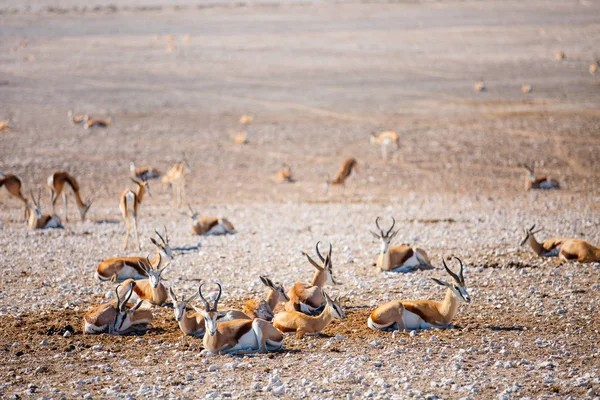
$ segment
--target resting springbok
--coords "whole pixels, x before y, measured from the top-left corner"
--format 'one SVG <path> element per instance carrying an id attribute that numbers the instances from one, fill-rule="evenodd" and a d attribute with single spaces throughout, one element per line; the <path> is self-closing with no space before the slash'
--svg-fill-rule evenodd
<path id="1" fill-rule="evenodd" d="M 128 189 L 123 192 L 120 199 L 120 208 L 124 220 L 126 224 L 126 235 L 124 243 L 123 250 L 127 249 L 129 237 L 131 233 L 131 229 L 130 216 L 133 220 L 134 229 L 138 250 L 142 250 L 141 249 L 137 226 L 137 219 L 138 207 L 141 203 L 147 190 L 150 196 L 149 186 L 147 181 L 140 181 L 130 178 L 138 186 L 136 193 L 129 189 Z"/>
<path id="2" fill-rule="evenodd" d="M 94 200 L 88 198 L 85 202 L 81 199 L 79 184 L 76 179 L 65 171 L 57 171 L 48 177 L 47 184 L 51 191 L 51 200 L 54 213 L 55 209 L 55 204 L 61 194 L 65 205 L 65 219 L 68 223 L 68 204 L 66 191 L 62 191 L 66 182 L 71 188 L 74 194 L 75 198 L 80 214 L 81 220 L 84 221 L 87 213 L 93 201 Z"/>
<path id="3" fill-rule="evenodd" d="M 193 314 L 186 311 L 187 304 L 188 305 L 199 296 L 199 292 L 197 292 L 188 299 L 186 300 L 184 295 L 182 295 L 181 300 L 178 300 L 172 288 L 169 288 L 169 297 L 173 304 L 174 314 L 181 331 L 186 335 L 197 337 L 203 337 L 205 333 L 205 327 L 204 318 L 199 312 L 195 311 L 195 306 Z M 218 310 L 217 322 L 231 321 L 237 319 L 243 319 L 248 320 L 250 317 L 238 310 Z"/>
<path id="4" fill-rule="evenodd" d="M 283 164 L 283 168 L 277 175 L 277 180 L 282 183 L 286 182 L 288 183 L 292 183 L 296 180 L 292 177 L 291 168 L 288 164 Z"/>
<path id="5" fill-rule="evenodd" d="M 526 190 L 537 189 L 543 189 L 547 190 L 550 189 L 560 189 L 560 186 L 557 180 L 546 176 L 539 177 L 535 175 L 533 164 L 530 166 L 526 164 L 523 164 L 523 167 L 528 171 L 528 175 L 525 182 L 525 186 Z"/>
<path id="6" fill-rule="evenodd" d="M 232 234 L 236 233 L 235 228 L 227 219 L 223 218 L 211 217 L 199 218 L 199 214 L 192 209 L 191 205 L 188 204 L 191 228 L 193 233 L 197 235 L 217 235 Z"/>
<path id="7" fill-rule="evenodd" d="M 163 175 L 162 180 L 162 184 L 171 187 L 173 191 L 173 196 L 176 202 L 176 206 L 179 207 L 183 204 L 183 199 L 185 195 L 185 184 L 186 176 L 193 171 L 188 161 L 184 159 L 183 161 L 175 164 Z"/>
<path id="8" fill-rule="evenodd" d="M 467 292 L 463 274 L 463 263 L 458 257 L 454 257 L 460 264 L 460 271 L 458 275 L 454 274 L 448 267 L 442 257 L 443 265 L 446 271 L 452 278 L 454 282 L 450 283 L 438 279 L 432 278 L 437 284 L 447 287 L 445 298 L 442 302 L 438 302 L 430 300 L 398 300 L 389 302 L 378 307 L 373 311 L 368 319 L 367 324 L 371 329 L 388 331 L 401 330 L 411 330 L 450 327 L 450 322 L 457 312 L 461 302 L 470 303 L 471 299 Z"/>
<path id="9" fill-rule="evenodd" d="M 136 168 L 133 160 L 130 164 L 130 170 L 134 178 L 140 181 L 147 181 L 160 178 L 161 174 L 160 171 L 152 167 L 142 167 Z"/>
<path id="10" fill-rule="evenodd" d="M 303 282 L 297 282 L 292 286 L 288 292 L 288 296 L 290 300 L 286 303 L 285 309 L 288 311 L 298 311 L 310 315 L 320 314 L 326 302 L 321 290 L 324 285 L 329 284 L 337 285 L 338 284 L 333 277 L 331 255 L 332 257 L 332 245 L 329 246 L 329 251 L 324 259 L 319 250 L 319 242 L 317 242 L 316 247 L 317 254 L 323 265 L 318 264 L 306 253 L 302 253 L 317 270 L 314 275 L 310 284 Z"/>
<path id="11" fill-rule="evenodd" d="M 373 236 L 380 241 L 381 247 L 381 252 L 378 257 L 375 265 L 383 271 L 404 272 L 414 271 L 417 268 L 422 270 L 433 268 L 426 252 L 418 247 L 411 247 L 407 245 L 402 245 L 389 247 L 391 241 L 397 234 L 398 230 L 392 232 L 395 225 L 395 219 L 392 217 L 393 224 L 385 234 L 378 223 L 379 217 L 377 217 L 375 223 L 381 234 L 370 231 Z"/>
<path id="12" fill-rule="evenodd" d="M 251 299 L 246 301 L 243 307 L 243 312 L 251 318 L 260 318 L 270 322 L 274 316 L 274 310 L 281 300 L 288 302 L 290 300 L 285 291 L 283 286 L 279 283 L 275 283 L 265 276 L 260 276 L 261 281 L 269 290 L 266 299 Z"/>
<path id="13" fill-rule="evenodd" d="M 393 145 L 395 145 L 396 150 L 400 148 L 400 144 L 399 137 L 398 133 L 394 131 L 385 131 L 377 135 L 372 132 L 370 140 L 371 144 L 377 145 L 381 147 L 382 157 L 385 161 L 387 159 L 388 155 L 389 148 Z"/>
<path id="14" fill-rule="evenodd" d="M 241 116 L 239 121 L 244 129 L 244 131 L 234 136 L 234 140 L 236 144 L 247 144 L 249 140 L 251 133 L 249 127 L 253 121 L 253 115 L 246 114 Z"/>
<path id="15" fill-rule="evenodd" d="M 343 319 L 346 317 L 340 305 L 339 297 L 333 300 L 321 289 L 320 290 L 322 295 L 326 302 L 324 310 L 317 316 L 309 316 L 297 311 L 285 311 L 275 314 L 273 321 L 273 326 L 282 332 L 296 332 L 296 337 L 300 339 L 307 335 L 318 335 L 333 319 Z"/>
<path id="16" fill-rule="evenodd" d="M 204 317 L 206 332 L 203 339 L 203 344 L 205 349 L 214 354 L 241 354 L 258 352 L 277 351 L 283 347 L 283 334 L 266 321 L 258 318 L 251 320 L 245 320 L 239 319 L 217 323 L 219 313 L 217 310 L 217 305 L 222 293 L 221 285 L 217 283 L 219 290 L 218 294 L 212 306 L 208 302 L 204 297 L 201 290 L 202 283 L 199 288 L 199 294 L 200 298 L 205 305 L 205 309 L 197 308 L 195 310 Z"/>
<path id="17" fill-rule="evenodd" d="M 574 260 L 583 263 L 600 262 L 600 249 L 595 247 L 584 240 L 563 238 L 554 238 L 548 239 L 540 243 L 535 239 L 534 235 L 542 230 L 542 228 L 534 232 L 535 224 L 529 229 L 524 229 L 522 239 L 520 246 L 528 242 L 536 254 L 543 257 L 558 257 L 564 261 Z"/>
<path id="18" fill-rule="evenodd" d="M 33 230 L 37 229 L 58 228 L 63 228 L 60 218 L 55 214 L 42 213 L 40 200 L 41 196 L 41 188 L 38 194 L 37 202 L 34 197 L 33 192 L 31 192 L 31 196 L 33 205 L 28 204 L 28 227 Z"/>
<path id="19" fill-rule="evenodd" d="M 104 128 L 109 126 L 112 120 L 110 116 L 105 119 L 106 120 L 94 119 L 90 119 L 88 116 L 85 120 L 84 125 L 84 129 L 88 129 L 94 127 L 100 127 Z"/>
<path id="20" fill-rule="evenodd" d="M 138 266 L 145 272 L 148 277 L 147 279 L 134 280 L 130 278 L 122 283 L 126 287 L 133 282 L 134 285 L 134 294 L 133 301 L 138 300 L 147 300 L 150 304 L 157 305 L 163 305 L 168 298 L 168 294 L 167 290 L 161 281 L 161 274 L 170 264 L 170 262 L 165 264 L 162 268 L 158 268 L 162 261 L 163 260 L 159 252 L 158 255 L 159 259 L 156 267 L 152 266 L 149 259 L 149 255 L 146 259 L 150 267 L 147 267 L 145 263 L 141 261 L 138 261 Z"/>
<path id="21" fill-rule="evenodd" d="M 133 284 L 130 285 L 122 299 L 119 296 L 119 285 L 115 288 L 116 300 L 116 304 L 110 302 L 95 306 L 83 316 L 83 330 L 84 334 L 93 334 L 106 333 L 120 335 L 143 328 L 154 319 L 153 318 L 151 311 L 146 309 L 140 310 L 143 301 L 139 301 L 136 305 L 128 309 L 128 302 L 133 292 Z"/>
<path id="22" fill-rule="evenodd" d="M 103 281 L 123 281 L 127 279 L 144 279 L 148 278 L 146 271 L 140 268 L 139 263 L 145 261 L 147 266 L 153 265 L 148 257 L 137 257 L 119 257 L 107 259 L 103 261 L 99 264 L 95 275 L 98 280 Z M 160 238 L 158 242 L 153 238 L 150 239 L 152 243 L 156 248 L 155 256 L 151 260 L 155 262 L 159 261 L 155 268 L 162 268 L 163 257 L 170 260 L 174 258 L 172 250 L 170 246 L 166 228 L 165 229 L 165 239 L 155 230 L 156 235 Z"/>
<path id="23" fill-rule="evenodd" d="M 10 120 L 6 119 L 8 120 L 0 120 L 0 132 L 5 130 L 9 127 L 10 123 Z"/>
<path id="24" fill-rule="evenodd" d="M 350 175 L 353 170 L 358 171 L 358 164 L 355 158 L 347 158 L 343 163 L 333 180 L 330 180 L 328 175 L 326 180 L 327 186 L 332 185 L 342 185 L 345 191 L 345 184 L 347 179 Z"/>
<path id="25" fill-rule="evenodd" d="M 73 114 L 72 110 L 68 110 L 68 117 L 71 124 L 76 125 L 80 125 L 85 123 L 89 118 L 90 117 L 86 114 L 73 115 Z"/>
<path id="26" fill-rule="evenodd" d="M 12 174 L 4 174 L 0 172 L 0 187 L 5 186 L 8 192 L 13 196 L 24 202 L 25 208 L 24 216 L 27 218 L 28 212 L 28 202 L 27 198 L 22 195 L 21 191 L 22 183 L 21 179 L 17 176 Z"/>

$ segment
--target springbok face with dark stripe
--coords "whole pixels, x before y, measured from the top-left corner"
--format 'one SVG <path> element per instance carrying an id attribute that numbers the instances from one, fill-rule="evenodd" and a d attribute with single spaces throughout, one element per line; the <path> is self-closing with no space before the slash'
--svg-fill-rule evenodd
<path id="1" fill-rule="evenodd" d="M 323 264 L 321 266 L 311 258 L 308 254 L 303 252 L 302 254 L 306 256 L 308 260 L 318 271 L 325 272 L 326 276 L 326 280 L 325 284 L 334 285 L 338 284 L 333 275 L 331 254 L 332 256 L 332 246 L 330 242 L 329 251 L 324 258 L 320 252 L 319 248 L 320 240 L 315 247 L 317 255 Z"/>
<path id="2" fill-rule="evenodd" d="M 391 240 L 397 235 L 398 231 L 399 230 L 393 231 L 395 224 L 395 220 L 392 216 L 392 224 L 388 231 L 386 232 L 380 227 L 378 223 L 379 217 L 376 217 L 376 225 L 380 232 L 380 234 L 374 233 L 376 232 L 370 231 L 370 232 L 376 239 L 380 240 L 381 248 L 381 253 L 385 254 L 388 251 Z"/>
<path id="3" fill-rule="evenodd" d="M 159 230 L 155 230 L 156 235 L 160 238 L 160 242 L 155 240 L 154 238 L 151 238 L 151 242 L 160 249 L 161 253 L 162 253 L 170 259 L 173 259 L 174 257 L 172 249 L 169 244 L 169 239 L 167 229 L 165 225 L 164 230 L 165 232 L 164 237 L 157 231 Z"/>
<path id="4" fill-rule="evenodd" d="M 216 283 L 219 290 L 217 296 L 213 302 L 212 307 L 209 303 L 204 297 L 201 290 L 204 283 L 201 283 L 198 289 L 198 295 L 205 306 L 205 309 L 199 308 L 194 308 L 205 318 L 205 325 L 206 333 L 211 336 L 215 336 L 217 332 L 217 320 L 218 316 L 217 306 L 221 296 L 222 292 L 222 288 L 220 284 Z"/>
<path id="5" fill-rule="evenodd" d="M 534 231 L 536 225 L 534 224 L 531 228 L 523 230 L 522 239 L 521 238 L 520 246 L 522 246 L 535 234 L 543 230 L 543 228 L 541 228 L 536 231 Z"/>
<path id="6" fill-rule="evenodd" d="M 163 267 L 159 269 L 158 266 L 161 265 L 162 257 L 160 251 L 158 254 L 158 262 L 155 269 L 150 261 L 149 256 L 146 257 L 148 268 L 145 263 L 140 260 L 138 264 L 143 271 L 147 274 L 150 285 L 154 288 L 158 288 L 161 281 L 161 275 L 164 270 L 170 265 L 170 262 Z"/>
<path id="7" fill-rule="evenodd" d="M 113 332 L 118 333 L 126 330 L 131 327 L 134 323 L 135 318 L 134 317 L 135 312 L 139 309 L 143 302 L 143 300 L 138 301 L 136 305 L 130 309 L 127 309 L 127 304 L 129 300 L 133 293 L 135 284 L 132 282 L 129 287 L 123 299 L 119 298 L 119 284 L 116 289 L 117 305 L 117 316 L 115 319 Z"/>
<path id="8" fill-rule="evenodd" d="M 198 297 L 198 293 L 196 293 L 186 300 L 186 296 L 182 294 L 180 300 L 178 300 L 172 288 L 169 288 L 169 296 L 173 304 L 173 308 L 175 317 L 178 322 L 182 320 L 185 314 L 187 305 Z"/>
<path id="9" fill-rule="evenodd" d="M 466 285 L 464 280 L 463 271 L 464 266 L 462 261 L 458 257 L 454 256 L 453 258 L 457 260 L 460 264 L 460 269 L 458 275 L 452 272 L 448 267 L 443 258 L 442 259 L 443 265 L 447 273 L 453 278 L 453 282 L 451 283 L 434 278 L 431 279 L 439 285 L 445 286 L 452 290 L 456 298 L 466 303 L 470 303 L 471 299 L 467 292 Z"/>

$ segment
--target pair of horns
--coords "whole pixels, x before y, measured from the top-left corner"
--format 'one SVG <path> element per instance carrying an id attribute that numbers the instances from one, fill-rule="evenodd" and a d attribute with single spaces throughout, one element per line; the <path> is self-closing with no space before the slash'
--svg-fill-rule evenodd
<path id="1" fill-rule="evenodd" d="M 460 270 L 458 275 L 457 275 L 450 270 L 445 261 L 443 257 L 442 258 L 442 262 L 444 267 L 446 271 L 457 283 L 461 283 L 461 285 L 464 281 L 463 270 L 464 266 L 462 260 L 455 256 L 451 257 L 457 260 L 460 264 Z"/>
<path id="2" fill-rule="evenodd" d="M 205 283 L 201 283 L 198 289 L 198 294 L 200 298 L 205 305 L 206 312 L 217 311 L 217 305 L 222 293 L 222 288 L 221 284 L 217 282 L 216 284 L 218 287 L 219 291 L 217 296 L 213 303 L 212 308 L 211 307 L 209 303 L 204 297 L 202 293 L 202 287 Z"/>
<path id="3" fill-rule="evenodd" d="M 380 231 L 381 235 L 381 237 L 385 238 L 389 236 L 395 226 L 395 220 L 393 216 L 392 218 L 392 224 L 388 231 L 385 234 L 383 230 L 380 226 L 379 227 L 378 221 L 380 217 L 377 217 L 375 222 L 377 227 Z"/>

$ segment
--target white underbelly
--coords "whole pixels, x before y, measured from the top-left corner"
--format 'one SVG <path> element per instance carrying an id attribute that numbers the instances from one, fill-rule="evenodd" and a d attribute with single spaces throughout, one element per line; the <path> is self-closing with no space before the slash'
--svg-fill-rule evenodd
<path id="1" fill-rule="evenodd" d="M 122 280 L 131 278 L 132 279 L 139 279 L 148 278 L 145 276 L 140 274 L 138 270 L 128 265 L 125 265 L 118 273 L 118 280 Z"/>
<path id="2" fill-rule="evenodd" d="M 314 312 L 322 307 L 320 307 L 316 308 L 304 303 L 300 303 L 300 311 L 305 314 L 311 314 L 316 313 Z"/>
<path id="3" fill-rule="evenodd" d="M 236 349 L 258 349 L 259 345 L 258 346 L 258 341 L 255 333 L 252 329 L 250 331 L 243 335 L 238 342 L 238 344 L 233 348 Z"/>
<path id="4" fill-rule="evenodd" d="M 60 220 L 57 215 L 52 215 L 50 219 L 45 226 L 45 228 L 58 228 L 62 226 Z"/>
<path id="5" fill-rule="evenodd" d="M 222 235 L 228 233 L 227 229 L 223 226 L 225 225 L 219 223 L 219 224 L 216 225 L 207 232 L 208 235 Z"/>
<path id="6" fill-rule="evenodd" d="M 418 259 L 416 254 L 413 250 L 413 255 L 408 259 L 404 262 L 402 266 L 411 267 L 415 267 L 420 265 L 419 259 Z"/>
<path id="7" fill-rule="evenodd" d="M 543 256 L 548 257 L 556 257 L 558 256 L 560 252 L 561 246 L 557 246 L 551 250 L 543 254 Z"/>

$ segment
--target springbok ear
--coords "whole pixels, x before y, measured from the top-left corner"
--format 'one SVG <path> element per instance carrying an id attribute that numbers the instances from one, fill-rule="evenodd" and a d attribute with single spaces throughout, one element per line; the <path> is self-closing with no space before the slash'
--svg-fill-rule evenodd
<path id="1" fill-rule="evenodd" d="M 157 245 L 155 246 L 159 246 L 158 242 L 152 237 L 150 239 L 152 244 Z"/>
<path id="2" fill-rule="evenodd" d="M 171 286 L 169 289 L 169 296 L 172 302 L 175 303 L 177 302 L 177 298 Z"/>
<path id="3" fill-rule="evenodd" d="M 431 278 L 432 280 L 438 284 L 443 286 L 450 287 L 450 284 L 446 282 L 435 278 Z"/>
<path id="4" fill-rule="evenodd" d="M 375 238 L 379 240 L 381 237 L 379 235 L 372 231 L 369 231 Z"/>
<path id="5" fill-rule="evenodd" d="M 390 240 L 396 236 L 398 234 L 399 230 L 397 230 L 393 232 L 392 233 L 389 238 Z"/>
<path id="6" fill-rule="evenodd" d="M 269 283 L 269 281 L 267 277 L 263 276 L 259 276 L 260 279 L 262 283 L 266 286 L 270 286 Z"/>
<path id="7" fill-rule="evenodd" d="M 140 308 L 141 305 L 143 304 L 144 300 L 139 300 L 137 303 L 130 311 L 135 311 Z"/>

